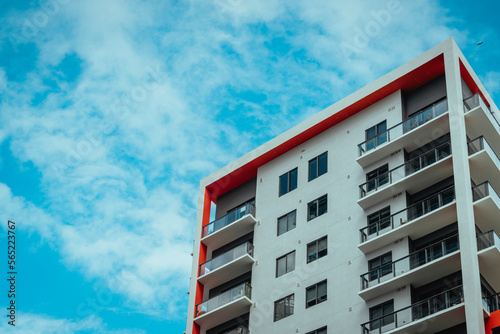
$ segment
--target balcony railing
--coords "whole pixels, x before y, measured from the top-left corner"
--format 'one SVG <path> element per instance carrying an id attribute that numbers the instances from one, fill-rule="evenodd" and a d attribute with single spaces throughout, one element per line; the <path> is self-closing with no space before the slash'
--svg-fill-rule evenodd
<path id="1" fill-rule="evenodd" d="M 247 203 L 241 207 L 234 210 L 228 214 L 218 219 L 203 227 L 203 232 L 202 237 L 209 235 L 221 229 L 226 226 L 227 226 L 248 214 L 255 215 L 255 206 L 251 203 Z"/>
<path id="2" fill-rule="evenodd" d="M 487 141 L 483 136 L 481 136 L 477 138 L 468 142 L 468 151 L 469 155 L 472 155 L 482 150 L 486 150 L 488 152 L 498 160 L 500 161 L 500 158 L 496 153 L 491 147 Z"/>
<path id="3" fill-rule="evenodd" d="M 223 266 L 244 255 L 247 254 L 251 256 L 253 255 L 253 246 L 250 242 L 246 242 L 241 244 L 206 262 L 200 265 L 199 274 L 200 277 L 207 274 L 216 269 Z"/>
<path id="4" fill-rule="evenodd" d="M 477 237 L 478 245 L 478 251 L 494 246 L 498 247 L 500 250 L 500 240 L 499 236 L 495 233 L 496 232 L 492 230 L 478 235 Z"/>
<path id="5" fill-rule="evenodd" d="M 497 294 L 486 297 L 483 298 L 483 304 L 489 313 L 491 313 L 500 310 L 500 293 L 497 293 Z"/>
<path id="6" fill-rule="evenodd" d="M 448 237 L 425 248 L 412 253 L 400 259 L 387 264 L 377 269 L 373 270 L 361 275 L 361 288 L 362 290 L 379 283 L 383 280 L 386 280 L 391 277 L 396 277 L 424 265 L 434 261 L 459 249 L 459 245 L 458 234 Z"/>
<path id="7" fill-rule="evenodd" d="M 500 127 L 500 122 L 491 111 L 490 107 L 486 106 L 486 104 L 480 95 L 480 94 L 477 93 L 472 96 L 466 99 L 464 99 L 464 111 L 467 112 L 481 105 L 481 104 L 485 106 L 483 108 L 485 112 L 489 112 L 490 113 L 497 124 L 498 127 Z"/>
<path id="8" fill-rule="evenodd" d="M 361 242 L 367 241 L 368 237 L 374 235 L 378 236 L 406 223 L 407 223 L 441 207 L 452 202 L 455 198 L 454 186 L 451 186 L 416 203 L 392 215 L 377 222 L 360 229 Z M 385 231 L 382 234 L 381 231 Z"/>
<path id="9" fill-rule="evenodd" d="M 389 142 L 435 118 L 447 112 L 448 110 L 447 99 L 445 98 L 425 108 L 415 114 L 406 120 L 394 126 L 372 138 L 369 139 L 358 145 L 360 157 L 369 151 L 376 148 L 377 146 L 386 142 Z"/>
<path id="10" fill-rule="evenodd" d="M 500 200 L 500 198 L 493 187 L 491 186 L 489 182 L 485 182 L 476 186 L 472 188 L 473 196 L 473 201 L 476 201 L 485 197 L 489 196 L 493 197 L 497 200 Z"/>
<path id="11" fill-rule="evenodd" d="M 419 302 L 412 305 L 389 314 L 370 321 L 361 325 L 363 334 L 383 333 L 406 325 L 452 307 L 463 302 L 463 291 L 462 286 L 458 286 L 432 297 Z"/>
<path id="12" fill-rule="evenodd" d="M 240 327 L 233 329 L 229 331 L 222 333 L 225 334 L 250 334 L 250 332 L 247 327 L 241 326 Z"/>
<path id="13" fill-rule="evenodd" d="M 360 186 L 360 197 L 363 198 L 370 192 L 375 191 L 381 186 L 387 185 L 404 178 L 442 159 L 451 155 L 451 143 L 448 141 L 420 155 L 389 171 L 378 176 L 378 177 L 368 181 Z"/>
<path id="14" fill-rule="evenodd" d="M 251 286 L 247 283 L 243 283 L 226 291 L 215 297 L 201 303 L 196 306 L 196 318 L 204 314 L 212 311 L 227 304 L 240 298 L 245 297 L 251 298 Z"/>

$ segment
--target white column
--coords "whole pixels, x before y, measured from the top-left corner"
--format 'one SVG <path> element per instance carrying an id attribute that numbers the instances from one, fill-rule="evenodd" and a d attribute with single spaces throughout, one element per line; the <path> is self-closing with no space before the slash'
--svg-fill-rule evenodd
<path id="1" fill-rule="evenodd" d="M 481 288 L 474 215 L 469 164 L 468 159 L 467 139 L 461 85 L 458 46 L 451 40 L 450 47 L 444 54 L 446 82 L 448 105 L 450 116 L 450 131 L 453 160 L 453 164 L 459 236 L 463 284 L 467 329 L 467 333 L 485 333 L 483 314 L 483 309 L 481 297 Z"/>

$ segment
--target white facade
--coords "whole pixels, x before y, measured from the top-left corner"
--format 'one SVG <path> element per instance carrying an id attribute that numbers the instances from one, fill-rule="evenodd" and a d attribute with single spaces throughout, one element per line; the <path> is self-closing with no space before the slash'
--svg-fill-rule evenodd
<path id="1" fill-rule="evenodd" d="M 498 110 L 454 42 L 450 39 L 323 111 L 201 181 L 186 334 L 243 333 L 248 330 L 253 334 L 284 333 L 349 333 L 485 333 L 484 322 L 496 308 L 498 297 L 490 297 L 500 291 L 500 235 L 500 198 L 493 189 L 500 193 L 500 124 L 494 115 L 499 115 Z M 309 182 L 309 161 L 327 152 L 327 172 Z M 306 307 L 306 289 L 326 280 L 326 300 L 321 297 L 316 305 Z M 308 244 L 327 236 L 327 254 L 308 263 Z M 280 176 L 297 168 L 297 188 L 279 196 Z M 327 211 L 308 221 L 308 203 L 327 194 Z M 293 312 L 279 320 L 275 319 L 277 301 L 291 295 L 294 299 Z M 278 218 L 296 210 L 296 226 L 278 236 Z M 295 255 L 291 271 L 277 277 L 277 259 L 293 251 Z M 371 138 L 367 130 L 384 122 L 388 130 Z M 369 220 L 369 216 L 387 207 L 391 215 L 377 220 Z M 209 225 L 211 200 L 217 203 L 216 222 Z M 369 267 L 369 262 L 385 254 L 382 267 Z M 371 172 L 388 164 L 377 177 L 370 178 Z M 253 204 L 241 205 L 252 200 L 255 204 L 255 212 L 248 211 Z M 382 316 L 373 309 L 378 306 L 384 309 Z M 252 292 L 244 290 L 246 281 Z"/>

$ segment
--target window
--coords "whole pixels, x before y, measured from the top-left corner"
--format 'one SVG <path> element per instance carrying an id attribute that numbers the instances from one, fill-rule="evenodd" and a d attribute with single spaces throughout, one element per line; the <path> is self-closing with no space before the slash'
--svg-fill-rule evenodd
<path id="1" fill-rule="evenodd" d="M 327 282 L 326 280 L 321 282 L 307 288 L 306 289 L 306 308 L 308 308 L 315 305 L 325 301 L 327 300 Z"/>
<path id="2" fill-rule="evenodd" d="M 305 334 L 327 334 L 327 328 L 326 326 L 324 327 L 307 333 Z"/>
<path id="3" fill-rule="evenodd" d="M 369 312 L 370 314 L 370 330 L 374 330 L 392 323 L 394 322 L 394 308 L 393 299 L 384 303 L 378 305 L 374 307 L 370 308 Z"/>
<path id="4" fill-rule="evenodd" d="M 294 270 L 295 268 L 295 251 L 293 251 L 281 257 L 276 260 L 276 277 L 282 276 L 283 275 Z"/>
<path id="5" fill-rule="evenodd" d="M 372 281 L 376 280 L 381 277 L 388 274 L 392 273 L 392 252 L 387 252 L 389 253 L 384 254 L 373 259 L 368 262 L 369 272 L 370 270 L 369 276 L 369 280 Z"/>
<path id="6" fill-rule="evenodd" d="M 279 196 L 281 196 L 297 188 L 297 179 L 298 169 L 296 168 L 280 176 L 279 181 Z"/>
<path id="7" fill-rule="evenodd" d="M 326 173 L 327 171 L 327 152 L 326 152 L 322 154 L 309 161 L 309 181 L 313 180 L 318 177 Z"/>
<path id="8" fill-rule="evenodd" d="M 367 218 L 368 230 L 368 235 L 371 235 L 376 233 L 390 226 L 391 225 L 390 212 L 390 206 L 387 207 L 382 209 L 369 215 Z"/>
<path id="9" fill-rule="evenodd" d="M 307 261 L 308 263 L 315 260 L 327 255 L 327 236 L 326 236 L 312 242 L 307 245 Z"/>
<path id="10" fill-rule="evenodd" d="M 366 181 L 367 179 L 366 187 L 366 191 L 369 192 L 373 190 L 375 190 L 382 185 L 389 183 L 388 164 L 386 164 L 366 174 Z"/>
<path id="11" fill-rule="evenodd" d="M 365 131 L 366 145 L 366 151 L 370 150 L 387 141 L 387 131 L 386 133 L 387 128 L 386 121 L 384 121 L 370 128 Z"/>
<path id="12" fill-rule="evenodd" d="M 327 195 L 325 195 L 309 203 L 308 204 L 308 220 L 310 220 L 322 215 L 323 214 L 327 212 Z"/>
<path id="13" fill-rule="evenodd" d="M 500 326 L 498 327 L 492 329 L 492 334 L 500 334 Z"/>
<path id="14" fill-rule="evenodd" d="M 295 228 L 296 226 L 296 210 L 293 211 L 279 218 L 278 219 L 278 230 L 277 234 L 278 236 L 282 234 Z"/>
<path id="15" fill-rule="evenodd" d="M 278 321 L 293 314 L 294 312 L 294 296 L 293 294 L 291 295 L 286 297 L 275 302 L 274 305 L 274 321 Z"/>

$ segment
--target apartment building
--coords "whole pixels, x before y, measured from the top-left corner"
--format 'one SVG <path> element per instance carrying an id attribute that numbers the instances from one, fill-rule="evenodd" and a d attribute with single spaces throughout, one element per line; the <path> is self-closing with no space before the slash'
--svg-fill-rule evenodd
<path id="1" fill-rule="evenodd" d="M 331 106 L 202 180 L 200 188 L 186 334 L 243 334 L 426 333 L 455 334 L 500 333 L 500 112 L 453 40 L 449 39 Z"/>

